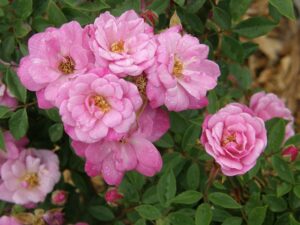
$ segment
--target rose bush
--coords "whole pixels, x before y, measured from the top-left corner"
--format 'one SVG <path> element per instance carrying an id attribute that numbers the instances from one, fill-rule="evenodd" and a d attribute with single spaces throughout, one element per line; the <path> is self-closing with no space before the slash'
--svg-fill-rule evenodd
<path id="1" fill-rule="evenodd" d="M 84 1 L 62 0 L 21 0 L 7 1 L 0 1 L 0 123 L 0 224 L 49 225 L 75 224 L 79 225 L 108 224 L 118 225 L 133 224 L 186 225 L 230 224 L 269 225 L 300 224 L 300 183 L 298 153 L 300 139 L 292 112 L 278 95 L 251 88 L 251 72 L 246 65 L 250 55 L 257 51 L 258 47 L 252 39 L 268 33 L 285 17 L 291 19 L 295 18 L 292 0 L 282 2 L 268 0 L 269 14 L 251 17 L 243 15 L 252 3 L 248 0 L 207 1 L 203 0 L 172 1 L 162 0 L 108 0 Z"/>

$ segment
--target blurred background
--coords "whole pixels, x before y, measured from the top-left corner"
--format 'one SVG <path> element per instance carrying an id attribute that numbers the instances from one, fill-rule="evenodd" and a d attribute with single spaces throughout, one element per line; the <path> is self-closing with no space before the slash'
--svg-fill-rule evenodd
<path id="1" fill-rule="evenodd" d="M 298 20 L 291 21 L 285 18 L 281 19 L 280 25 L 267 35 L 254 40 L 259 46 L 259 51 L 250 57 L 248 63 L 254 77 L 254 86 L 264 88 L 266 91 L 275 93 L 286 101 L 287 105 L 292 111 L 295 117 L 296 124 L 296 128 L 299 132 L 300 120 L 300 20 L 299 16 L 300 12 L 300 0 L 294 0 Z M 268 0 L 255 0 L 247 12 L 245 16 L 264 15 L 268 15 Z"/>

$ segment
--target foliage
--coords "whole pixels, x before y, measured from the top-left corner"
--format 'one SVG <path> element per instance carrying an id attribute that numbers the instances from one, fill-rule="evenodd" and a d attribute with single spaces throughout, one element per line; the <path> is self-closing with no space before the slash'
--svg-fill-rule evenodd
<path id="1" fill-rule="evenodd" d="M 104 194 L 107 187 L 102 183 L 92 182 L 84 172 L 83 160 L 75 155 L 70 145 L 68 136 L 64 133 L 60 119 L 56 110 L 42 110 L 37 107 L 34 94 L 27 91 L 20 83 L 14 71 L 21 57 L 27 54 L 27 40 L 33 34 L 44 30 L 50 26 L 59 26 L 67 21 L 76 20 L 82 25 L 90 23 L 103 11 L 108 10 L 115 15 L 119 15 L 126 10 L 133 9 L 142 14 L 146 8 L 154 11 L 158 16 L 155 27 L 157 31 L 168 27 L 171 16 L 176 12 L 185 30 L 197 37 L 210 47 L 210 58 L 218 62 L 222 71 L 217 88 L 209 93 L 208 112 L 213 113 L 228 103 L 234 101 L 243 101 L 251 95 L 251 73 L 245 65 L 250 55 L 254 53 L 258 47 L 251 39 L 267 34 L 277 26 L 281 17 L 295 18 L 292 0 L 269 0 L 270 15 L 247 18 L 243 16 L 251 4 L 252 0 L 223 0 L 217 1 L 207 0 L 165 0 L 145 1 L 146 7 L 138 0 L 102 0 L 88 1 L 66 0 L 0 0 L 0 71 L 5 74 L 4 82 L 20 102 L 14 112 L 5 107 L 0 107 L 1 128 L 10 130 L 15 138 L 19 139 L 27 134 L 30 140 L 30 146 L 38 148 L 56 149 L 60 160 L 60 168 L 66 176 L 57 184 L 56 189 L 62 189 L 70 193 L 64 209 L 65 217 L 69 224 L 84 220 L 90 224 L 112 224 L 116 225 L 129 224 L 144 225 L 142 224 L 175 225 L 189 224 L 206 225 L 210 224 L 237 225 L 241 224 L 258 225 L 268 225 L 299 224 L 300 218 L 300 165 L 298 161 L 290 162 L 281 156 L 283 145 L 285 122 L 277 119 L 267 123 L 268 133 L 268 146 L 255 168 L 243 176 L 227 177 L 217 174 L 212 180 L 209 173 L 214 165 L 213 160 L 205 152 L 198 140 L 204 115 L 204 110 L 170 113 L 171 121 L 171 128 L 156 144 L 163 156 L 164 165 L 162 171 L 153 178 L 146 178 L 134 172 L 128 173 L 119 188 L 124 197 L 115 208 L 107 205 L 104 199 Z M 54 208 L 48 197 L 45 202 L 37 206 L 46 210 Z M 299 134 L 287 141 L 285 145 L 299 145 Z M 0 210 L 16 208 L 9 204 L 1 202 Z M 1 147 L 3 147 L 2 132 L 0 138 Z"/>

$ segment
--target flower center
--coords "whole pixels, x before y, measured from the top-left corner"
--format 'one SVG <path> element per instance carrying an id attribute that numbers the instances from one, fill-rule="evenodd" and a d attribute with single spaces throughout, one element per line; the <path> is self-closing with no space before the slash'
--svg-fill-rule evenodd
<path id="1" fill-rule="evenodd" d="M 115 53 L 120 53 L 124 52 L 124 41 L 121 40 L 121 41 L 114 42 L 111 46 L 111 51 Z"/>
<path id="2" fill-rule="evenodd" d="M 73 59 L 69 56 L 65 56 L 63 61 L 61 61 L 58 67 L 58 68 L 62 73 L 66 75 L 71 74 L 74 72 L 75 68 L 75 63 Z"/>
<path id="3" fill-rule="evenodd" d="M 108 112 L 111 108 L 111 107 L 107 101 L 103 96 L 97 95 L 93 97 L 94 102 L 95 106 L 97 106 L 100 110 L 104 112 Z"/>
<path id="4" fill-rule="evenodd" d="M 39 185 L 39 181 L 38 174 L 36 173 L 27 173 L 22 180 L 23 181 L 22 184 L 23 184 L 25 188 L 31 189 Z"/>
<path id="5" fill-rule="evenodd" d="M 139 76 L 138 76 L 134 78 L 134 82 L 136 85 L 138 89 L 138 90 L 142 97 L 146 97 L 146 92 L 147 80 L 146 76 L 142 75 L 141 75 Z"/>
<path id="6" fill-rule="evenodd" d="M 172 72 L 175 77 L 180 78 L 182 76 L 183 68 L 183 63 L 177 58 L 175 58 L 174 66 L 173 68 L 173 72 Z"/>
<path id="7" fill-rule="evenodd" d="M 231 134 L 227 136 L 221 141 L 221 146 L 223 147 L 232 142 L 235 142 L 236 144 L 236 135 L 235 134 Z"/>

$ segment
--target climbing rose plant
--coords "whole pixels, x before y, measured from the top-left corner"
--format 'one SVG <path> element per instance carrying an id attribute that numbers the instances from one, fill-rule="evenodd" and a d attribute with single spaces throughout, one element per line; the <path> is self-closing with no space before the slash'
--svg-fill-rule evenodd
<path id="1" fill-rule="evenodd" d="M 300 143 L 300 135 L 295 133 L 293 114 L 276 94 L 251 89 L 251 74 L 246 65 L 247 60 L 259 47 L 250 40 L 268 33 L 278 24 L 282 16 L 294 20 L 293 1 L 280 2 L 269 0 L 269 17 L 258 16 L 244 19 L 243 15 L 251 5 L 251 0 L 206 1 L 202 0 L 174 1 L 161 0 L 153 1 L 126 0 L 122 1 L 80 1 L 67 0 L 55 1 L 23 0 L 7 1 L 0 1 L 1 30 L 0 55 L 1 84 L 0 89 L 0 117 L 1 121 L 0 144 L 0 225 L 39 224 L 51 225 L 74 224 L 112 224 L 116 225 L 131 224 L 142 225 L 155 223 L 161 225 L 256 224 L 300 224 L 300 185 L 297 156 Z"/>

